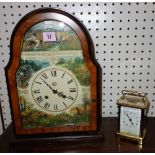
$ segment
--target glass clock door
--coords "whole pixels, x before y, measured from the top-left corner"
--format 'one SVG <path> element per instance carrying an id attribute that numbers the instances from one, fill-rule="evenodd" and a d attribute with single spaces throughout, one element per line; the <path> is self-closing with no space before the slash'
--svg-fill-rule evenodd
<path id="1" fill-rule="evenodd" d="M 21 55 L 20 64 L 18 70 L 16 74 L 16 79 L 18 91 L 20 110 L 21 114 L 22 128 L 28 129 L 26 128 L 48 127 L 56 127 L 68 125 L 90 126 L 90 111 L 91 107 L 90 90 L 90 74 L 86 64 L 83 57 L 81 43 L 78 36 L 71 27 L 64 23 L 59 21 L 53 20 L 46 20 L 38 23 L 32 26 L 26 33 L 23 39 L 21 49 Z"/>

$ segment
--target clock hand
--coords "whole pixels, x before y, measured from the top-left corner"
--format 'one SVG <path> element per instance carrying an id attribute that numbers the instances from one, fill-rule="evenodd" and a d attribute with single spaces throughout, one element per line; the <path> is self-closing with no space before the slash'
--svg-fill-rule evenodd
<path id="1" fill-rule="evenodd" d="M 66 95 L 63 94 L 63 92 L 58 92 L 57 89 L 53 89 L 46 81 L 41 78 L 40 78 L 52 91 L 54 94 L 58 94 L 58 96 L 63 98 L 67 98 Z"/>
<path id="2" fill-rule="evenodd" d="M 54 89 L 44 80 L 40 77 L 41 80 L 52 90 Z"/>
<path id="3" fill-rule="evenodd" d="M 52 91 L 55 95 L 56 94 L 59 92 L 57 90 L 52 88 L 46 81 L 41 78 L 40 78 Z"/>
<path id="4" fill-rule="evenodd" d="M 64 98 L 68 98 L 69 99 L 74 100 L 74 98 L 70 96 L 63 95 L 62 97 Z"/>
<path id="5" fill-rule="evenodd" d="M 63 94 L 63 92 L 58 92 L 58 96 L 63 98 L 67 98 L 66 95 Z"/>
<path id="6" fill-rule="evenodd" d="M 64 92 L 58 92 L 59 97 L 66 98 L 70 98 L 68 97 L 67 96 L 62 93 Z"/>
<path id="7" fill-rule="evenodd" d="M 131 118 L 130 118 L 128 114 L 126 114 L 129 120 L 133 126 L 134 126 L 134 125 Z"/>

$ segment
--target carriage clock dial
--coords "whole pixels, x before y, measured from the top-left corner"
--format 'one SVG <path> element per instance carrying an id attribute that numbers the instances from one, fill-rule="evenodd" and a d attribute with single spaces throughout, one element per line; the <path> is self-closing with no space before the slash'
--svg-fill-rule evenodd
<path id="1" fill-rule="evenodd" d="M 135 135 L 138 136 L 139 136 L 140 132 L 140 127 L 141 115 L 141 111 L 142 110 L 129 107 L 124 107 L 126 106 L 122 107 L 121 108 L 121 114 L 120 119 L 121 117 L 120 124 L 120 132 L 122 132 Z"/>
<path id="2" fill-rule="evenodd" d="M 75 102 L 77 98 L 78 94 L 78 86 L 75 77 L 68 71 L 63 69 L 57 68 L 49 68 L 43 70 L 36 75 L 32 83 L 31 90 L 31 92 L 33 99 L 37 105 L 43 109 L 53 113 L 56 112 L 60 112 L 64 111 L 72 106 Z"/>

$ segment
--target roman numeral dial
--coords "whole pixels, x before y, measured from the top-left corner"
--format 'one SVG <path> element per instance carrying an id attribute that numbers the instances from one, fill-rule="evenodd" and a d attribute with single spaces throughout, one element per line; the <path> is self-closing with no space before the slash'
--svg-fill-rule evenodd
<path id="1" fill-rule="evenodd" d="M 58 68 L 54 67 L 56 68 L 49 68 L 43 69 L 35 74 L 34 79 L 31 86 L 31 92 L 33 100 L 36 105 L 40 110 L 47 111 L 53 113 L 62 112 L 72 107 L 76 102 L 78 95 L 78 83 L 74 75 L 69 71 L 65 69 Z"/>

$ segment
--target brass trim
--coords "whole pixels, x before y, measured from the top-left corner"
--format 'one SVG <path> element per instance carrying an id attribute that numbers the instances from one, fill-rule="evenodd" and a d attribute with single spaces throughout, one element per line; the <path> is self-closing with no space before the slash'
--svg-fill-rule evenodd
<path id="1" fill-rule="evenodd" d="M 122 90 L 122 94 L 124 95 L 129 94 L 127 95 L 132 95 L 142 97 L 146 97 L 147 94 L 143 92 L 130 90 Z"/>
<path id="2" fill-rule="evenodd" d="M 145 130 L 144 128 L 142 137 L 134 135 L 130 135 L 126 133 L 117 132 L 117 134 L 116 132 L 117 136 L 119 136 L 121 138 L 125 138 L 130 140 L 137 141 L 140 146 L 141 144 L 142 146 L 143 142 L 146 132 L 146 128 Z"/>
<path id="3" fill-rule="evenodd" d="M 129 106 L 130 107 L 144 109 L 148 109 L 150 104 L 146 96 L 146 93 L 136 91 L 128 90 L 123 90 L 122 93 L 123 94 L 117 101 L 117 105 Z"/>

